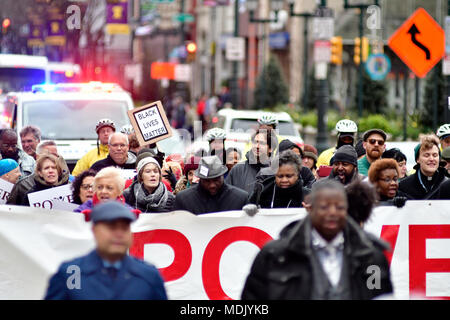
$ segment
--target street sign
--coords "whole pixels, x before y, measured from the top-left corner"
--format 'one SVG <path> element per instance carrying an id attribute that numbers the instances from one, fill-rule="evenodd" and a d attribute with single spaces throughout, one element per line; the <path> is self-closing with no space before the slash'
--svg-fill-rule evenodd
<path id="1" fill-rule="evenodd" d="M 191 65 L 187 64 L 176 64 L 174 70 L 174 80 L 180 82 L 187 82 L 191 81 L 192 77 L 192 70 Z"/>
<path id="2" fill-rule="evenodd" d="M 440 26 L 423 8 L 419 8 L 404 22 L 390 38 L 388 42 L 389 46 L 399 57 L 418 77 L 422 78 L 440 61 L 444 54 L 445 50 L 445 38 L 444 31 Z"/>
<path id="3" fill-rule="evenodd" d="M 185 13 L 181 13 L 174 16 L 173 15 L 173 20 L 179 22 L 193 22 L 194 20 L 194 16 L 190 14 Z"/>
<path id="4" fill-rule="evenodd" d="M 334 18 L 330 17 L 314 17 L 313 20 L 313 29 L 312 31 L 314 40 L 327 40 L 331 39 L 334 35 Z"/>
<path id="5" fill-rule="evenodd" d="M 226 59 L 230 61 L 241 61 L 245 60 L 245 41 L 243 37 L 230 37 L 226 39 Z"/>
<path id="6" fill-rule="evenodd" d="M 391 63 L 389 58 L 384 54 L 371 54 L 368 58 L 365 64 L 366 70 L 372 80 L 382 80 L 386 77 L 389 72 L 391 67 Z"/>
<path id="7" fill-rule="evenodd" d="M 327 63 L 331 61 L 331 45 L 330 41 L 322 40 L 316 40 L 314 43 L 314 57 L 313 59 L 315 63 L 321 62 L 325 62 Z"/>

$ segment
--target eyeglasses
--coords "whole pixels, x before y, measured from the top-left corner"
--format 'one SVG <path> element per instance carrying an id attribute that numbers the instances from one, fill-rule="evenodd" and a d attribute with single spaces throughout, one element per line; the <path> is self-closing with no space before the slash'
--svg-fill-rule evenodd
<path id="1" fill-rule="evenodd" d="M 3 144 L 1 145 L 3 149 L 10 149 L 8 148 L 17 149 L 18 147 L 18 145 L 16 144 Z"/>
<path id="2" fill-rule="evenodd" d="M 81 188 L 85 190 L 92 189 L 94 188 L 93 184 L 83 184 L 82 183 Z"/>
<path id="3" fill-rule="evenodd" d="M 371 145 L 375 145 L 377 142 L 379 146 L 383 146 L 385 142 L 382 140 L 373 139 L 369 139 L 368 141 Z"/>

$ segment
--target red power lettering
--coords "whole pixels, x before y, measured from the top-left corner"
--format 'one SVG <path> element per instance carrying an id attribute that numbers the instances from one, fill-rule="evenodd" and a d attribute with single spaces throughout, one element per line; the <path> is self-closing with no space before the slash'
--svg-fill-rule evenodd
<path id="1" fill-rule="evenodd" d="M 409 274 L 410 278 L 409 282 L 410 286 L 410 294 L 420 294 L 425 296 L 426 292 L 426 273 L 437 272 L 450 273 L 450 259 L 426 259 L 426 239 L 435 239 L 450 238 L 450 225 L 409 225 Z M 435 297 L 439 299 L 449 299 L 450 297 Z"/>
<path id="2" fill-rule="evenodd" d="M 133 234 L 133 244 L 130 248 L 130 254 L 138 258 L 143 259 L 144 257 L 144 245 L 151 243 L 158 243 L 170 245 L 174 252 L 174 259 L 171 265 L 167 267 L 159 269 L 161 275 L 166 282 L 178 279 L 185 275 L 189 269 L 192 261 L 192 248 L 187 238 L 181 233 L 175 230 L 165 229 L 158 229 L 144 232 L 138 232 Z"/>
<path id="3" fill-rule="evenodd" d="M 400 225 L 383 225 L 382 228 L 380 238 L 381 238 L 387 242 L 388 242 L 390 246 L 390 250 L 385 250 L 384 253 L 390 267 L 391 263 L 396 244 L 398 236 Z"/>
<path id="4" fill-rule="evenodd" d="M 220 260 L 225 249 L 234 242 L 239 241 L 247 241 L 254 244 L 260 248 L 270 240 L 272 240 L 271 236 L 265 232 L 259 229 L 251 227 L 234 227 L 224 230 L 219 233 L 210 241 L 205 250 L 202 262 L 202 279 L 205 291 L 210 300 L 232 300 L 224 291 L 221 285 L 219 272 Z"/>

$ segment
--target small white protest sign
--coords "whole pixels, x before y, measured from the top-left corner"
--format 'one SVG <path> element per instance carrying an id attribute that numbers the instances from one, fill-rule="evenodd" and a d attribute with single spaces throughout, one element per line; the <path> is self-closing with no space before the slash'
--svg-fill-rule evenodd
<path id="1" fill-rule="evenodd" d="M 5 204 L 8 199 L 14 184 L 11 183 L 3 179 L 0 179 L 0 204 Z"/>
<path id="2" fill-rule="evenodd" d="M 66 184 L 61 186 L 47 189 L 42 191 L 39 191 L 28 194 L 29 203 L 31 207 L 37 207 L 49 209 L 53 209 L 53 200 L 55 199 L 66 202 L 70 203 L 72 200 L 72 195 L 71 184 Z"/>

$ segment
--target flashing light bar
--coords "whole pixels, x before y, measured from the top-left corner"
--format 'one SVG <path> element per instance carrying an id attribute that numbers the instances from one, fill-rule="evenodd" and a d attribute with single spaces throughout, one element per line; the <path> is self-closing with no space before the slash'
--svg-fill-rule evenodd
<path id="1" fill-rule="evenodd" d="M 103 92 L 118 92 L 123 90 L 118 84 L 114 83 L 105 83 L 93 81 L 86 83 L 68 83 L 48 84 L 32 85 L 32 93 L 43 92 Z"/>

